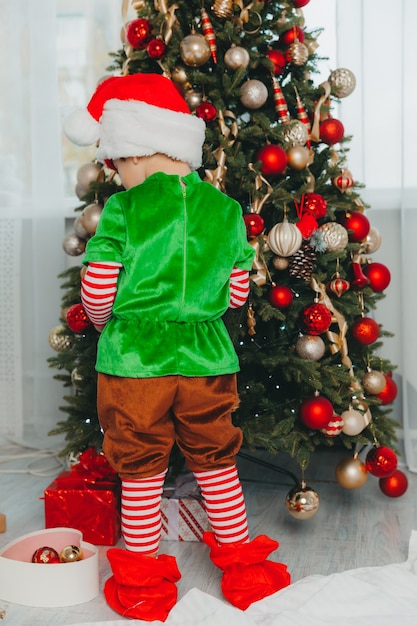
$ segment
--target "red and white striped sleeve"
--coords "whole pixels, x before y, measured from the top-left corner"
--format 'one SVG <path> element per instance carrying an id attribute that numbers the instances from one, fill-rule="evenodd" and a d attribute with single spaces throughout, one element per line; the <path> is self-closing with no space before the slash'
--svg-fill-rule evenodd
<path id="1" fill-rule="evenodd" d="M 234 267 L 230 276 L 230 295 L 229 308 L 238 308 L 244 305 L 249 295 L 249 271 Z"/>
<path id="2" fill-rule="evenodd" d="M 117 290 L 117 282 L 121 264 L 114 262 L 89 262 L 87 269 L 81 281 L 81 300 L 85 310 L 90 320 L 95 326 L 104 327 L 107 322 L 110 318 Z"/>

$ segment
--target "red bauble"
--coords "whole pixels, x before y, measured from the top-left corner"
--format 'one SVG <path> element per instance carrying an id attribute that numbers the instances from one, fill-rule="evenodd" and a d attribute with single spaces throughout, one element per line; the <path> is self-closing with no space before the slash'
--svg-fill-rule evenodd
<path id="1" fill-rule="evenodd" d="M 67 324 L 71 331 L 77 333 L 81 333 L 85 331 L 91 324 L 89 319 L 82 304 L 74 304 L 69 308 L 67 312 L 66 317 Z"/>
<path id="2" fill-rule="evenodd" d="M 302 422 L 308 427 L 312 429 L 321 429 L 327 426 L 333 417 L 334 411 L 332 403 L 327 398 L 320 396 L 313 396 L 315 397 L 308 398 L 303 401 L 300 408 L 300 417 Z"/>
<path id="3" fill-rule="evenodd" d="M 33 563 L 43 564 L 47 564 L 60 563 L 59 555 L 54 549 L 50 547 L 45 546 L 39 548 L 33 553 L 32 558 Z"/>
<path id="4" fill-rule="evenodd" d="M 293 300 L 293 294 L 292 290 L 288 287 L 283 285 L 277 285 L 272 287 L 269 293 L 269 300 L 271 305 L 279 309 L 283 309 L 288 308 L 291 304 Z"/>
<path id="5" fill-rule="evenodd" d="M 405 474 L 401 471 L 397 469 L 391 476 L 382 478 L 379 479 L 379 486 L 384 495 L 391 497 L 399 497 L 403 495 L 407 490 L 408 486 L 408 480 Z"/>
<path id="6" fill-rule="evenodd" d="M 148 20 L 143 18 L 139 18 L 132 21 L 127 25 L 126 32 L 126 39 L 131 46 L 136 49 L 143 49 L 146 47 L 149 40 L 151 36 L 151 25 Z"/>
<path id="7" fill-rule="evenodd" d="M 147 45 L 147 50 L 149 57 L 157 60 L 162 59 L 166 52 L 166 45 L 164 41 L 160 39 L 156 38 L 155 39 L 151 39 Z"/>
<path id="8" fill-rule="evenodd" d="M 282 33 L 279 37 L 279 44 L 284 47 L 291 45 L 297 38 L 300 43 L 303 43 L 305 38 L 304 31 L 297 25 L 292 28 Z"/>
<path id="9" fill-rule="evenodd" d="M 320 335 L 328 330 L 332 322 L 332 315 L 330 310 L 324 305 L 319 303 L 315 303 L 304 308 L 301 315 L 301 324 L 302 330 L 311 335 Z"/>
<path id="10" fill-rule="evenodd" d="M 301 201 L 302 212 L 304 213 L 313 215 L 317 220 L 325 216 L 327 211 L 327 203 L 325 199 L 319 194 L 310 192 L 303 195 L 302 202 Z"/>
<path id="11" fill-rule="evenodd" d="M 358 211 L 354 211 L 350 212 L 343 212 L 337 215 L 338 222 L 344 226 L 349 231 L 349 241 L 353 243 L 360 243 L 366 238 L 369 233 L 370 227 L 370 223 L 367 217 L 362 213 Z"/>
<path id="12" fill-rule="evenodd" d="M 309 3 L 310 0 L 293 0 L 293 3 L 296 8 L 301 8 L 305 6 Z"/>
<path id="13" fill-rule="evenodd" d="M 264 220 L 259 214 L 255 213 L 248 213 L 243 216 L 246 228 L 247 236 L 251 238 L 257 237 L 264 229 Z"/>
<path id="14" fill-rule="evenodd" d="M 342 140 L 344 136 L 344 127 L 342 123 L 338 120 L 334 118 L 327 118 L 320 123 L 319 130 L 320 141 L 330 145 L 336 144 Z"/>
<path id="15" fill-rule="evenodd" d="M 195 111 L 197 116 L 202 119 L 207 123 L 215 120 L 217 116 L 217 109 L 213 104 L 209 102 L 204 101 L 199 105 L 198 105 Z"/>
<path id="16" fill-rule="evenodd" d="M 356 341 L 362 345 L 369 345 L 373 343 L 378 339 L 380 332 L 380 328 L 376 321 L 371 318 L 367 317 L 361 317 L 354 321 L 351 327 L 351 333 L 353 337 Z"/>
<path id="17" fill-rule="evenodd" d="M 397 468 L 398 462 L 397 456 L 393 450 L 386 446 L 376 446 L 369 451 L 366 457 L 366 468 L 371 474 L 379 478 L 391 476 Z"/>
<path id="18" fill-rule="evenodd" d="M 338 297 L 340 297 L 350 288 L 350 283 L 344 279 L 341 278 L 338 274 L 334 279 L 327 284 L 327 289 L 331 292 Z"/>
<path id="19" fill-rule="evenodd" d="M 391 404 L 396 399 L 398 392 L 398 387 L 396 383 L 392 377 L 384 374 L 385 375 L 386 383 L 385 387 L 383 389 L 377 396 L 380 400 L 382 405 Z"/>
<path id="20" fill-rule="evenodd" d="M 381 292 L 389 286 L 391 278 L 390 270 L 383 264 L 377 262 L 373 262 L 364 266 L 364 273 L 369 280 L 369 286 L 376 292 Z"/>
<path id="21" fill-rule="evenodd" d="M 279 50 L 275 49 L 271 49 L 265 54 L 271 61 L 273 63 L 275 76 L 282 74 L 286 66 L 286 58 L 284 54 Z"/>
<path id="22" fill-rule="evenodd" d="M 287 156 L 285 150 L 280 146 L 272 144 L 268 144 L 259 150 L 254 161 L 261 161 L 261 171 L 264 175 L 271 176 L 275 176 L 283 173 L 287 166 Z"/>

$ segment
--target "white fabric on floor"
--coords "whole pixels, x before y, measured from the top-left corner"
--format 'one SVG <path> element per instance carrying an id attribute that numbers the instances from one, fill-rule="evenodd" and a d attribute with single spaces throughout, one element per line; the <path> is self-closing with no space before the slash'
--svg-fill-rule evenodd
<path id="1" fill-rule="evenodd" d="M 184 596 L 172 610 L 166 622 L 151 622 L 156 626 L 164 625 L 169 626 L 334 626 L 336 620 L 337 626 L 369 626 L 374 623 L 380 626 L 417 626 L 417 531 L 412 531 L 409 544 L 409 554 L 406 562 L 376 567 L 366 567 L 326 576 L 310 576 L 254 604 L 243 612 L 197 589 L 193 589 Z M 109 621 L 89 623 L 88 626 L 119 626 L 126 624 L 126 620 Z M 137 626 L 149 626 L 149 622 L 138 620 L 128 620 L 130 624 Z M 76 626 L 87 626 L 86 622 Z"/>

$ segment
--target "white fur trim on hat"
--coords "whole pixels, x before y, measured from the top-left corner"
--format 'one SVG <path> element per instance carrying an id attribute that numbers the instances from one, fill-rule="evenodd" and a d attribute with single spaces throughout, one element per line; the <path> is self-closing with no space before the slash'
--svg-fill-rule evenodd
<path id="1" fill-rule="evenodd" d="M 158 153 L 164 154 L 174 159 L 186 162 L 193 170 L 201 166 L 202 158 L 202 148 L 205 137 L 205 124 L 203 120 L 193 115 L 151 105 L 140 101 L 111 99 L 106 102 L 100 122 L 100 142 L 96 158 L 103 163 L 105 159 L 113 160 L 119 158 L 135 156 L 148 156 Z"/>
<path id="2" fill-rule="evenodd" d="M 74 111 L 63 121 L 63 128 L 66 136 L 76 145 L 85 146 L 91 145 L 97 143 L 99 136 L 100 128 L 99 124 L 90 114 L 87 109 L 82 108 Z"/>

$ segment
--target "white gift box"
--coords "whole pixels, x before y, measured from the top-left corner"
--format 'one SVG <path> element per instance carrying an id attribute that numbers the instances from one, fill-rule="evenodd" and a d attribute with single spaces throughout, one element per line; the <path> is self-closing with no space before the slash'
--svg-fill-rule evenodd
<path id="1" fill-rule="evenodd" d="M 30 533 L 19 538 L 0 549 L 0 598 L 4 601 L 27 606 L 38 607 L 60 607 L 77 605 L 94 599 L 99 592 L 98 551 L 95 546 L 82 540 L 82 533 L 74 529 L 66 528 L 55 528 Z M 80 561 L 54 564 L 32 563 L 32 556 L 37 549 L 46 546 L 54 548 L 59 554 L 63 548 L 70 545 L 74 545 L 82 549 L 83 557 Z"/>

